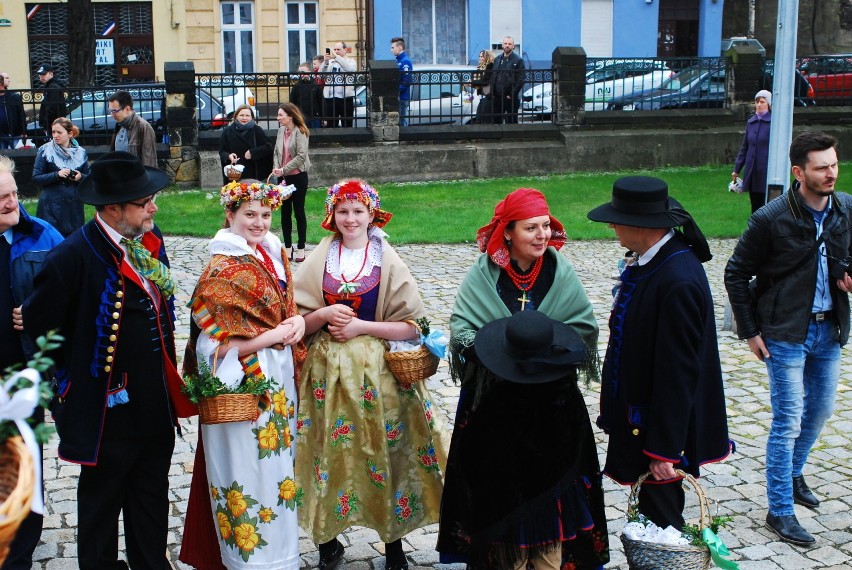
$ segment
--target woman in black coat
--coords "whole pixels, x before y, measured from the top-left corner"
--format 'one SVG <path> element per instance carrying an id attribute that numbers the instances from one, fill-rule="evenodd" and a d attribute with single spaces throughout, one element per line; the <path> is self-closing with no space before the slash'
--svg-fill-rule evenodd
<path id="1" fill-rule="evenodd" d="M 255 123 L 252 109 L 246 105 L 240 105 L 235 112 L 233 123 L 223 130 L 220 140 L 219 154 L 222 167 L 233 164 L 239 164 L 245 166 L 241 177 L 261 180 L 266 180 L 272 169 L 273 144 L 266 134 L 263 128 Z"/>

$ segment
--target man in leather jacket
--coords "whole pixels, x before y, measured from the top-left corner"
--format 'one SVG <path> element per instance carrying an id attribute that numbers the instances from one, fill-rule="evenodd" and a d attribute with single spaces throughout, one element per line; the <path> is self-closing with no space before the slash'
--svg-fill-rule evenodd
<path id="1" fill-rule="evenodd" d="M 846 271 L 846 261 L 852 253 L 852 196 L 834 191 L 838 173 L 836 138 L 820 132 L 804 132 L 794 139 L 789 150 L 795 183 L 792 189 L 755 212 L 726 267 L 725 282 L 740 338 L 747 339 L 750 350 L 767 366 L 773 417 L 767 444 L 766 467 L 769 510 L 765 524 L 785 542 L 808 546 L 816 539 L 800 525 L 794 511 L 794 502 L 815 510 L 820 502 L 805 482 L 802 473 L 809 452 L 832 413 L 840 367 L 840 348 L 848 341 L 850 321 L 849 293 L 852 289 L 852 279 Z M 749 280 L 756 275 L 757 305 L 753 306 L 750 297 Z"/>

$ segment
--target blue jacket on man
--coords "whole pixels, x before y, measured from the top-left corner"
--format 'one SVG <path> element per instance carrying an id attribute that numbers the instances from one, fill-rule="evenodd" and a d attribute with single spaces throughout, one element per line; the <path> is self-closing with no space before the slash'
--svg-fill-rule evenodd
<path id="1" fill-rule="evenodd" d="M 413 63 L 404 50 L 396 56 L 398 68 L 401 73 L 400 80 L 399 95 L 399 99 L 405 101 L 410 100 L 410 88 L 412 80 Z"/>

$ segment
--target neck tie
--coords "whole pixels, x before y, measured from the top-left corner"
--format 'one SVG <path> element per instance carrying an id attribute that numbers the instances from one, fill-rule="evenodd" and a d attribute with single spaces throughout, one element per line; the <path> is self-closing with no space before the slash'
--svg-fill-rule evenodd
<path id="1" fill-rule="evenodd" d="M 122 238 L 120 243 L 127 248 L 129 262 L 146 278 L 158 286 L 166 298 L 171 297 L 174 293 L 176 286 L 170 275 L 169 269 L 162 263 L 158 260 L 152 257 L 148 251 L 139 241 Z"/>

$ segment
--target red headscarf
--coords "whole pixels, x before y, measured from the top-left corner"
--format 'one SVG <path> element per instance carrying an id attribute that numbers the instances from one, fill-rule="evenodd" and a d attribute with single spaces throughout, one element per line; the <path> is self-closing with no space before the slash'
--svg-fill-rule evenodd
<path id="1" fill-rule="evenodd" d="M 550 214 L 547 202 L 543 194 L 536 189 L 522 188 L 512 192 L 496 205 L 492 221 L 477 231 L 477 241 L 480 251 L 487 252 L 490 258 L 499 266 L 504 268 L 509 265 L 510 255 L 504 237 L 507 224 L 511 222 L 546 215 L 550 217 L 550 224 L 552 232 L 548 245 L 558 250 L 565 244 L 567 237 L 563 225 Z"/>

